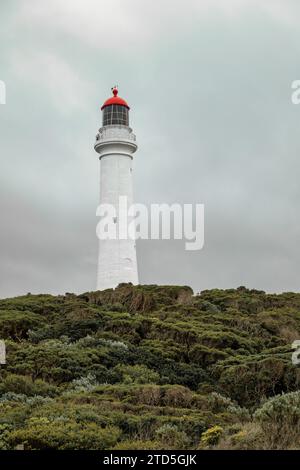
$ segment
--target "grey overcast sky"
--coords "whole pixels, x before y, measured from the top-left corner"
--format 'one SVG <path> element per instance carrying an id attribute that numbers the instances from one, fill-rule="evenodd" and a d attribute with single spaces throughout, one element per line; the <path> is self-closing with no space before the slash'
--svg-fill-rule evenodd
<path id="1" fill-rule="evenodd" d="M 50 293 L 81 292 L 95 289 L 97 256 L 96 217 L 99 189 L 99 162 L 93 149 L 94 139 L 101 122 L 100 105 L 110 94 L 111 86 L 118 84 L 120 93 L 131 105 L 131 124 L 137 136 L 139 147 L 134 163 L 134 189 L 136 202 L 205 203 L 205 247 L 199 252 L 186 252 L 181 241 L 138 241 L 140 283 L 177 284 L 191 285 L 196 292 L 209 288 L 228 288 L 242 285 L 274 292 L 299 291 L 300 269 L 299 171 L 300 167 L 300 107 L 291 103 L 291 83 L 300 77 L 300 2 L 295 0 L 58 0 L 0 0 L 0 79 L 6 83 L 8 103 L 0 106 L 1 131 L 0 146 L 0 201 L 1 219 L 0 242 L 0 297 L 28 293 Z"/>

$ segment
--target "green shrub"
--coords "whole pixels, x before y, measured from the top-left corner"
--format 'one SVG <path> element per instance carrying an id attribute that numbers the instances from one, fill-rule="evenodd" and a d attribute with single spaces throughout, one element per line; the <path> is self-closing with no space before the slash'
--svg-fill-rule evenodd
<path id="1" fill-rule="evenodd" d="M 232 426 L 226 429 L 226 432 L 223 433 L 219 442 L 215 448 L 217 449 L 230 450 L 255 450 L 264 449 L 264 437 L 260 426 L 256 423 L 249 422 L 242 426 Z"/>
<path id="2" fill-rule="evenodd" d="M 88 375 L 84 377 L 80 377 L 79 379 L 74 379 L 70 385 L 70 389 L 75 391 L 76 392 L 88 392 L 93 390 L 97 387 L 98 383 L 97 384 L 96 376 L 92 374 L 88 374 Z"/>
<path id="3" fill-rule="evenodd" d="M 0 424 L 0 451 L 3 450 L 8 450 L 9 448 L 9 443 L 8 441 L 9 433 L 12 427 L 10 425 L 6 424 Z"/>
<path id="4" fill-rule="evenodd" d="M 38 315 L 34 313 L 26 311 L 10 310 L 0 310 L 0 337 L 4 339 L 9 338 L 15 339 L 20 341 L 22 339 L 27 338 L 29 330 L 35 327 L 37 327 L 44 323 L 44 319 Z"/>
<path id="5" fill-rule="evenodd" d="M 187 448 L 189 440 L 185 432 L 178 430 L 177 426 L 169 424 L 165 424 L 156 430 L 155 434 L 157 438 L 164 447 L 164 449 L 177 449 L 181 450 Z"/>
<path id="6" fill-rule="evenodd" d="M 230 398 L 224 396 L 219 393 L 215 392 L 212 392 L 208 397 L 208 403 L 210 408 L 212 412 L 217 413 L 222 412 L 228 409 L 228 407 L 233 405 L 234 404 Z"/>
<path id="7" fill-rule="evenodd" d="M 157 383 L 159 380 L 159 374 L 156 372 L 143 365 L 137 365 L 132 366 L 128 365 L 121 365 L 114 367 L 114 371 L 120 374 L 122 378 L 121 381 L 127 384 L 133 383 L 140 384 Z"/>
<path id="8" fill-rule="evenodd" d="M 217 445 L 224 431 L 222 427 L 218 425 L 217 425 L 210 428 L 201 435 L 201 445 L 210 447 L 211 446 Z"/>
<path id="9" fill-rule="evenodd" d="M 75 421 L 61 420 L 50 421 L 47 417 L 42 418 L 31 418 L 25 428 L 19 429 L 11 432 L 8 438 L 10 446 L 14 447 L 19 444 L 23 444 L 25 450 L 78 450 L 82 449 L 99 450 L 107 449 L 115 445 L 121 434 L 119 429 L 115 427 L 110 427 L 102 428 L 93 423 L 76 423 Z"/>
<path id="10" fill-rule="evenodd" d="M 300 446 L 300 392 L 298 391 L 273 397 L 264 403 L 255 413 L 254 417 L 260 424 L 263 430 L 267 446 L 270 448 L 283 448 L 296 446 Z"/>
<path id="11" fill-rule="evenodd" d="M 173 385 L 175 386 L 169 387 L 165 390 L 164 401 L 164 402 L 167 406 L 180 407 L 189 407 L 191 404 L 193 397 L 193 395 L 191 391 L 186 387 L 178 385 Z"/>
<path id="12" fill-rule="evenodd" d="M 28 396 L 32 396 L 37 395 L 54 397 L 58 392 L 57 387 L 46 382 L 40 379 L 33 381 L 31 377 L 13 374 L 8 374 L 3 380 L 0 384 L 0 397 L 2 393 L 12 392 L 18 394 L 23 394 Z"/>

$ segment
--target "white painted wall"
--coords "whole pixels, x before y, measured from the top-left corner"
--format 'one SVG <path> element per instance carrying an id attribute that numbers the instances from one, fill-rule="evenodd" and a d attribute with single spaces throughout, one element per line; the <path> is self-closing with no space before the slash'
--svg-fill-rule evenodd
<path id="1" fill-rule="evenodd" d="M 118 211 L 119 196 L 126 196 L 128 207 L 133 203 L 132 165 L 133 159 L 133 154 L 137 148 L 135 141 L 135 136 L 132 132 L 131 128 L 124 126 L 107 126 L 100 129 L 95 146 L 95 150 L 99 153 L 100 163 L 100 204 L 112 204 Z M 138 281 L 137 259 L 135 241 L 131 239 L 121 240 L 118 239 L 114 240 L 99 240 L 99 250 L 97 284 L 97 290 L 102 290 L 110 288 L 115 288 L 119 283 L 130 282 L 136 285 Z M 118 231 L 119 220 L 115 221 Z M 131 222 L 128 217 L 128 224 Z"/>

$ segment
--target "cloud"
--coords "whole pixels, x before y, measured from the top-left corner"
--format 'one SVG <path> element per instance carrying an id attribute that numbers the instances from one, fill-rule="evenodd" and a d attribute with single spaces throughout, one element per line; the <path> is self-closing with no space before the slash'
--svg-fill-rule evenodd
<path id="1" fill-rule="evenodd" d="M 158 42 L 163 37 L 167 39 L 172 33 L 188 30 L 195 21 L 217 20 L 237 20 L 241 17 L 249 14 L 265 15 L 277 21 L 288 25 L 297 24 L 297 15 L 300 11 L 300 8 L 296 0 L 263 0 L 189 0 L 184 2 L 180 0 L 164 0 L 160 2 L 149 0 L 52 0 L 45 5 L 39 0 L 31 0 L 30 4 L 26 0 L 20 1 L 20 7 L 17 17 L 17 24 L 21 26 L 28 24 L 40 30 L 44 36 L 47 33 L 53 36 L 57 34 L 67 35 L 85 43 L 98 50 L 118 51 L 121 47 L 129 57 L 134 51 Z"/>
<path id="2" fill-rule="evenodd" d="M 19 23 L 28 22 L 33 26 L 37 28 L 41 27 L 45 31 L 49 31 L 53 34 L 62 33 L 85 42 L 98 49 L 118 49 L 131 42 L 143 39 L 148 33 L 148 28 L 144 29 L 144 25 L 136 13 L 136 2 L 131 0 L 124 1 L 118 0 L 67 0 L 63 1 L 57 0 L 53 0 L 44 6 L 39 0 L 31 0 L 30 5 L 25 1 L 21 7 L 19 14 Z M 130 50 L 128 50 L 126 54 L 130 54 Z"/>
<path id="3" fill-rule="evenodd" d="M 246 15 L 250 12 L 255 12 L 258 14 L 264 13 L 272 18 L 281 22 L 294 23 L 296 22 L 295 13 L 300 8 L 296 0 L 288 0 L 284 2 L 280 0 L 264 0 L 263 2 L 258 0 L 203 0 L 205 1 L 192 0 L 192 4 L 195 9 L 203 14 L 206 14 L 212 12 L 216 14 L 223 14 L 231 18 L 238 18 L 242 15 Z"/>
<path id="4" fill-rule="evenodd" d="M 48 94 L 53 106 L 61 113 L 66 114 L 86 108 L 92 86 L 88 81 L 79 76 L 75 69 L 61 57 L 54 53 L 42 50 L 30 51 L 20 48 L 11 52 L 11 63 L 12 71 L 17 79 L 22 79 L 26 88 L 34 88 L 38 86 L 42 88 L 43 92 Z"/>
<path id="5" fill-rule="evenodd" d="M 291 82 L 300 77 L 296 58 L 300 52 L 300 33 L 296 25 L 300 10 L 297 2 L 245 0 L 173 1 L 151 2 L 147 0 L 74 1 L 11 1 L 3 10 L 5 25 L 1 32 L 0 54 L 3 59 L 2 77 L 7 86 L 7 104 L 0 107 L 1 126 L 0 155 L 1 162 L 0 193 L 1 228 L 0 233 L 0 296 L 28 292 L 57 292 L 90 290 L 95 287 L 97 248 L 95 211 L 98 203 L 99 183 L 99 162 L 93 149 L 94 137 L 101 120 L 100 105 L 110 92 L 110 87 L 116 83 L 131 106 L 130 119 L 140 145 L 134 160 L 135 198 L 137 202 L 204 202 L 206 209 L 206 241 L 203 251 L 188 254 L 179 242 L 138 242 L 140 281 L 191 284 L 196 291 L 213 287 L 233 287 L 241 284 L 268 290 L 298 290 L 300 254 L 298 249 L 300 230 L 299 217 L 299 131 L 300 107 L 291 104 Z"/>

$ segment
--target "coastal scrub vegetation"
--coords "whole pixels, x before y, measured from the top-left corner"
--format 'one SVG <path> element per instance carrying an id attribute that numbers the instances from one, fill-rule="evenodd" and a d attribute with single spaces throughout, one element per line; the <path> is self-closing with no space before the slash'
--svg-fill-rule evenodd
<path id="1" fill-rule="evenodd" d="M 249 289 L 207 290 L 195 295 L 189 287 L 121 284 L 116 290 L 55 296 L 47 295 L 32 295 L 0 300 L 0 339 L 6 340 L 7 364 L 0 366 L 0 450 L 19 449 L 120 449 L 300 449 L 300 368 L 292 363 L 292 342 L 300 337 L 300 294 L 288 293 L 277 295 Z"/>

